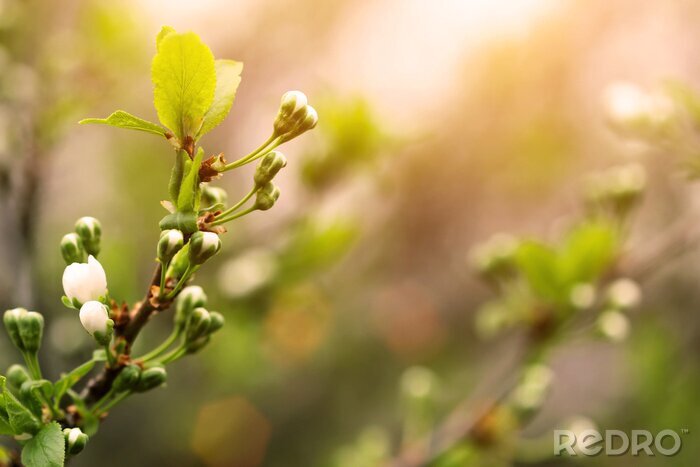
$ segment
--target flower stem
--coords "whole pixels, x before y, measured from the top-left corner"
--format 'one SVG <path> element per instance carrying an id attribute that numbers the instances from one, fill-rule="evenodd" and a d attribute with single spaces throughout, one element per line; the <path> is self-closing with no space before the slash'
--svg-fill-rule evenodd
<path id="1" fill-rule="evenodd" d="M 112 352 L 111 351 L 110 344 L 109 342 L 105 344 L 104 345 L 108 365 L 109 368 L 116 366 L 116 359 Z"/>
<path id="2" fill-rule="evenodd" d="M 151 351 L 141 357 L 136 359 L 146 362 L 155 358 L 159 356 L 165 352 L 179 337 L 181 335 L 181 331 L 179 329 L 175 329 L 160 345 Z"/>
<path id="3" fill-rule="evenodd" d="M 36 352 L 32 354 L 24 352 L 23 356 L 27 365 L 30 375 L 33 380 L 38 380 L 42 379 L 42 375 Z"/>
<path id="4" fill-rule="evenodd" d="M 273 133 L 262 145 L 255 150 L 249 154 L 237 160 L 226 165 L 221 172 L 223 172 L 237 168 L 250 162 L 256 159 L 262 155 L 272 150 L 277 147 L 280 143 L 280 139 Z"/>
<path id="5" fill-rule="evenodd" d="M 166 296 L 166 300 L 172 300 L 181 290 L 188 280 L 193 271 L 192 265 L 188 263 L 188 265 L 184 272 L 182 276 L 172 291 Z"/>
<path id="6" fill-rule="evenodd" d="M 182 357 L 186 354 L 186 348 L 184 343 L 175 349 L 161 359 L 160 358 L 160 363 L 164 365 L 171 363 L 177 360 Z"/>
<path id="7" fill-rule="evenodd" d="M 241 199 L 238 203 L 226 210 L 220 213 L 215 217 L 221 218 L 234 212 L 240 208 L 246 202 L 257 192 L 258 188 L 257 186 L 254 186 L 246 196 Z"/>
<path id="8" fill-rule="evenodd" d="M 211 223 L 211 225 L 219 225 L 244 216 L 258 209 L 254 206 L 251 207 L 245 210 L 234 214 L 226 218 L 222 218 L 218 219 Z"/>
<path id="9" fill-rule="evenodd" d="M 165 286 L 167 271 L 168 265 L 169 267 L 169 262 L 165 264 L 161 263 L 161 270 L 159 287 L 158 298 L 162 298 L 164 290 L 165 290 Z"/>
<path id="10" fill-rule="evenodd" d="M 95 410 L 95 415 L 99 417 L 101 415 L 122 401 L 131 394 L 131 391 L 126 391 L 121 393 L 115 397 L 110 401 L 96 411 Z"/>

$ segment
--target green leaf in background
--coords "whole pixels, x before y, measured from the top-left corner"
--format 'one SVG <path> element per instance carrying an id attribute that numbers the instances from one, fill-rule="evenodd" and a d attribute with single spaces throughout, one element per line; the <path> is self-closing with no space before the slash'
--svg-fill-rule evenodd
<path id="1" fill-rule="evenodd" d="M 522 272 L 525 279 L 534 292 L 541 298 L 548 300 L 557 302 L 561 300 L 563 291 L 560 285 L 561 282 L 558 277 L 558 260 L 556 251 L 547 245 L 534 241 L 523 241 L 519 246 L 515 255 L 515 260 L 518 267 Z"/>
<path id="2" fill-rule="evenodd" d="M 54 422 L 44 426 L 32 439 L 25 444 L 22 450 L 22 463 L 27 467 L 63 467 L 65 459 L 65 438 L 59 424 Z"/>
<path id="3" fill-rule="evenodd" d="M 115 127 L 136 130 L 156 134 L 164 137 L 167 131 L 161 126 L 130 114 L 124 111 L 118 110 L 113 113 L 106 118 L 89 118 L 81 120 L 78 124 L 103 124 Z"/>
<path id="4" fill-rule="evenodd" d="M 34 434 L 38 432 L 41 427 L 40 421 L 23 405 L 5 387 L 3 391 L 9 422 L 14 431 L 15 434 L 21 434 L 25 433 Z"/>
<path id="5" fill-rule="evenodd" d="M 577 227 L 570 232 L 561 250 L 560 265 L 559 269 L 560 277 L 570 285 L 581 283 L 595 282 L 614 262 L 619 252 L 619 237 L 616 229 L 611 225 L 601 222 L 590 222 Z"/>
<path id="6" fill-rule="evenodd" d="M 219 59 L 215 61 L 216 81 L 216 86 L 214 95 L 214 99 L 204 118 L 202 126 L 198 133 L 198 137 L 202 136 L 220 124 L 228 114 L 232 106 L 235 97 L 236 91 L 241 81 L 241 74 L 243 67 L 243 63 L 232 60 Z"/>
<path id="7" fill-rule="evenodd" d="M 204 150 L 200 147 L 192 162 L 186 165 L 184 178 L 183 176 L 177 200 L 177 210 L 180 212 L 193 212 L 197 210 L 197 202 L 199 198 L 198 194 L 199 188 L 199 171 L 204 154 Z"/>
<path id="8" fill-rule="evenodd" d="M 161 123 L 171 130 L 182 140 L 187 136 L 195 136 L 201 127 L 204 117 L 213 102 L 216 84 L 215 60 L 212 53 L 194 32 L 179 33 L 169 30 L 162 30 L 157 39 L 157 52 L 152 63 L 152 80 L 154 84 L 154 103 Z"/>
<path id="9" fill-rule="evenodd" d="M 81 365 L 70 372 L 62 376 L 54 385 L 54 396 L 58 402 L 70 387 L 76 384 L 79 380 L 89 373 L 95 365 L 95 358 Z"/>
<path id="10" fill-rule="evenodd" d="M 1 375 L 0 376 L 0 415 L 2 415 L 5 411 L 6 403 L 5 405 L 4 392 L 6 384 L 6 377 Z"/>
<path id="11" fill-rule="evenodd" d="M 172 33 L 176 32 L 174 28 L 170 26 L 163 26 L 158 34 L 156 38 L 156 50 L 160 52 L 160 45 L 163 39 L 163 38 Z"/>

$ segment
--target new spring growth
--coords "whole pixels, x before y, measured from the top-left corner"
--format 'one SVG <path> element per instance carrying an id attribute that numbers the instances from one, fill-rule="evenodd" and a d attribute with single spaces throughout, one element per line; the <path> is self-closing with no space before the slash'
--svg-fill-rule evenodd
<path id="1" fill-rule="evenodd" d="M 207 184 L 202 185 L 201 205 L 205 207 L 204 210 L 212 211 L 219 209 L 224 209 L 228 200 L 228 196 L 225 190 L 219 187 L 214 187 Z"/>
<path id="2" fill-rule="evenodd" d="M 188 332 L 187 334 L 190 338 L 186 337 L 186 345 L 185 349 L 187 354 L 194 354 L 206 346 L 211 341 L 211 335 L 215 333 L 223 327 L 225 323 L 225 319 L 221 313 L 214 311 L 208 312 L 208 318 L 206 318 L 206 310 L 203 308 L 199 308 L 195 310 L 204 310 L 196 312 L 202 314 L 203 318 L 196 323 L 192 320 L 191 324 L 198 326 L 198 329 L 188 328 Z M 190 329 L 192 329 L 190 334 Z"/>
<path id="3" fill-rule="evenodd" d="M 112 388 L 115 393 L 129 392 L 134 390 L 140 379 L 142 371 L 138 365 L 130 364 L 124 367 L 115 379 Z"/>
<path id="4" fill-rule="evenodd" d="M 27 370 L 24 366 L 18 364 L 14 364 L 9 367 L 6 374 L 7 381 L 12 389 L 19 390 L 23 384 L 31 379 L 29 374 Z"/>
<path id="5" fill-rule="evenodd" d="M 211 257 L 220 251 L 221 247 L 221 241 L 218 235 L 212 232 L 203 232 L 199 231 L 193 234 L 189 242 L 189 256 L 190 264 L 195 266 L 203 264 L 205 262 Z"/>
<path id="6" fill-rule="evenodd" d="M 75 231 L 80 237 L 84 246 L 85 250 L 89 255 L 96 256 L 100 253 L 100 243 L 102 230 L 100 222 L 96 219 L 92 217 L 82 217 L 76 222 Z"/>
<path id="7" fill-rule="evenodd" d="M 194 309 L 188 321 L 185 334 L 186 342 L 191 343 L 202 337 L 207 336 L 211 322 L 210 314 L 204 307 L 199 307 Z"/>
<path id="8" fill-rule="evenodd" d="M 256 194 L 256 198 L 254 206 L 254 209 L 262 211 L 268 210 L 272 208 L 278 199 L 280 195 L 280 191 L 272 182 L 268 182 L 268 183 L 258 190 Z"/>
<path id="9" fill-rule="evenodd" d="M 307 105 L 307 99 L 304 93 L 297 91 L 288 91 L 282 97 L 279 110 L 273 126 L 275 136 L 279 137 L 281 142 L 285 142 L 315 127 L 318 120 L 317 112 L 311 106 Z"/>
<path id="10" fill-rule="evenodd" d="M 183 247 L 184 241 L 184 237 L 181 231 L 174 229 L 162 231 L 160 237 L 157 248 L 157 257 L 159 262 L 165 267 L 172 259 L 179 250 Z"/>
<path id="11" fill-rule="evenodd" d="M 89 439 L 88 435 L 84 434 L 81 429 L 76 427 L 77 428 L 67 428 L 62 431 L 64 435 L 66 444 L 66 454 L 71 455 L 76 455 L 83 451 Z"/>
<path id="12" fill-rule="evenodd" d="M 264 156 L 256 169 L 254 176 L 254 182 L 256 187 L 263 187 L 268 183 L 272 181 L 279 171 L 287 165 L 287 160 L 281 152 L 277 151 L 271 151 Z"/>
<path id="13" fill-rule="evenodd" d="M 86 254 L 82 241 L 79 235 L 73 232 L 65 235 L 62 239 L 60 245 L 61 253 L 67 265 L 74 263 L 81 263 L 85 262 Z"/>
<path id="14" fill-rule="evenodd" d="M 29 311 L 23 308 L 16 308 L 6 311 L 3 317 L 4 324 L 12 342 L 21 352 L 32 355 L 36 355 L 41 345 L 42 338 L 43 334 L 44 322 L 43 316 L 37 312 Z"/>
<path id="15" fill-rule="evenodd" d="M 137 383 L 134 389 L 137 392 L 145 392 L 161 386 L 167 381 L 167 371 L 161 366 L 155 366 L 143 370 Z"/>
<path id="16" fill-rule="evenodd" d="M 100 263 L 90 254 L 87 263 L 74 263 L 66 267 L 64 271 L 62 281 L 65 294 L 69 301 L 77 308 L 89 301 L 101 301 L 107 294 L 107 283 L 105 271 Z"/>
<path id="17" fill-rule="evenodd" d="M 79 317 L 82 325 L 89 334 L 94 337 L 96 341 L 102 345 L 107 345 L 111 340 L 114 323 L 109 317 L 109 313 L 107 307 L 100 302 L 92 300 L 84 303 L 80 309 Z"/>
<path id="18" fill-rule="evenodd" d="M 176 303 L 176 309 L 174 321 L 176 329 L 184 330 L 191 315 L 195 308 L 203 307 L 206 306 L 207 300 L 206 294 L 200 286 L 188 286 L 181 291 Z"/>

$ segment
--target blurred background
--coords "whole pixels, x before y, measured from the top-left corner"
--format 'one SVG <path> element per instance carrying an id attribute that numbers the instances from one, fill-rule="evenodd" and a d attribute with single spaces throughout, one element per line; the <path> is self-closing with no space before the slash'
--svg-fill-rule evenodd
<path id="1" fill-rule="evenodd" d="M 149 69 L 161 25 L 197 32 L 217 56 L 244 61 L 243 79 L 229 118 L 201 142 L 207 153 L 224 152 L 230 161 L 250 151 L 268 136 L 281 94 L 290 89 L 303 89 L 321 117 L 317 129 L 282 148 L 290 163 L 278 180 L 283 195 L 272 212 L 248 216 L 228 229 L 223 250 L 194 280 L 207 288 L 211 307 L 226 315 L 227 326 L 201 354 L 171 366 L 167 389 L 134 397 L 115 410 L 73 466 L 380 466 L 407 441 L 405 392 L 430 390 L 431 402 L 422 435 L 478 388 L 485 397 L 499 393 L 497 373 L 507 373 L 516 345 L 508 337 L 484 339 L 475 326 L 476 310 L 494 294 L 479 281 L 468 258 L 471 248 L 499 231 L 555 239 L 562 220 L 579 212 L 585 173 L 633 161 L 649 168 L 649 191 L 631 228 L 630 255 L 641 250 L 679 216 L 697 211 L 697 186 L 686 182 L 673 146 L 623 139 L 606 123 L 606 95 L 612 83 L 628 82 L 652 91 L 670 81 L 700 88 L 700 3 L 692 1 L 397 0 L 204 0 L 198 1 L 0 0 L 0 307 L 30 307 L 46 314 L 49 328 L 42 363 L 57 374 L 91 355 L 92 344 L 74 315 L 60 304 L 62 261 L 57 244 L 79 216 L 92 215 L 103 221 L 103 255 L 111 295 L 132 303 L 142 298 L 151 271 L 171 162 L 169 148 L 151 136 L 75 124 L 80 119 L 122 109 L 155 121 Z M 698 465 L 700 426 L 700 322 L 699 257 L 692 247 L 679 258 L 654 265 L 655 275 L 642 284 L 643 302 L 631 315 L 629 337 L 622 342 L 564 339 L 551 356 L 552 391 L 523 437 L 533 440 L 575 421 L 607 429 L 690 430 L 677 457 L 601 457 L 577 460 L 592 465 Z M 247 193 L 253 168 L 249 166 L 220 182 L 233 200 Z M 487 460 L 453 465 L 574 465 L 572 460 L 533 456 L 499 463 Z M 142 352 L 170 331 L 169 316 L 158 316 L 143 335 Z M 4 337 L 0 339 L 0 369 L 17 358 Z"/>

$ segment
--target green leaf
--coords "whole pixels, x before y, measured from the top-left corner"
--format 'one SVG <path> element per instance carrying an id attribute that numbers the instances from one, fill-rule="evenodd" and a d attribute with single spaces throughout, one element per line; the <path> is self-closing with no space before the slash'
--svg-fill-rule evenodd
<path id="1" fill-rule="evenodd" d="M 182 181 L 178 196 L 177 205 L 177 210 L 181 212 L 192 212 L 196 211 L 200 184 L 199 177 L 199 171 L 204 154 L 204 150 L 200 147 L 194 159 L 190 163 L 185 165 L 185 174 Z"/>
<path id="2" fill-rule="evenodd" d="M 27 467 L 60 467 L 64 466 L 65 456 L 65 438 L 60 426 L 57 422 L 53 422 L 44 426 L 38 434 L 29 440 L 24 446 L 22 450 L 22 463 Z"/>
<path id="3" fill-rule="evenodd" d="M 40 421 L 23 405 L 5 387 L 3 391 L 9 422 L 16 435 L 25 433 L 34 434 L 38 432 L 41 427 Z"/>
<path id="4" fill-rule="evenodd" d="M 243 63 L 232 60 L 219 59 L 215 61 L 216 81 L 216 85 L 213 102 L 206 114 L 201 129 L 199 130 L 198 137 L 202 136 L 220 124 L 228 114 L 232 106 L 235 97 L 236 91 L 241 81 L 241 74 L 243 67 Z"/>
<path id="5" fill-rule="evenodd" d="M 213 54 L 197 35 L 191 32 L 186 33 L 166 32 L 161 31 L 157 40 L 157 52 L 152 63 L 152 80 L 154 84 L 154 103 L 161 123 L 175 133 L 181 141 L 187 136 L 195 137 L 202 124 L 204 116 L 212 105 L 216 84 L 216 74 Z"/>
<path id="6" fill-rule="evenodd" d="M 9 422 L 4 416 L 0 414 L 0 435 L 14 435 L 15 433 Z"/>
<path id="7" fill-rule="evenodd" d="M 91 371 L 95 365 L 96 361 L 93 359 L 70 371 L 69 373 L 63 375 L 54 385 L 54 396 L 59 402 L 68 389 L 75 385 L 77 382 Z"/>
<path id="8" fill-rule="evenodd" d="M 169 194 L 174 205 L 177 205 L 178 198 L 186 163 L 189 159 L 187 152 L 182 150 L 176 152 L 175 157 L 175 163 L 172 169 L 169 184 Z"/>
<path id="9" fill-rule="evenodd" d="M 563 292 L 559 286 L 558 269 L 558 260 L 557 253 L 551 247 L 535 241 L 523 241 L 519 246 L 515 256 L 515 260 L 524 277 L 531 288 L 538 297 L 550 301 L 559 301 L 562 297 Z"/>
<path id="10" fill-rule="evenodd" d="M 619 253 L 619 237 L 617 231 L 613 226 L 600 222 L 591 222 L 579 226 L 570 232 L 562 249 L 561 255 L 560 276 L 571 285 L 578 283 L 595 282 L 609 269 Z"/>
<path id="11" fill-rule="evenodd" d="M 106 118 L 87 118 L 80 121 L 79 124 L 106 124 L 114 127 L 137 130 L 155 134 L 162 136 L 166 136 L 166 130 L 161 126 L 130 114 L 124 111 L 118 110 L 113 113 Z"/>
<path id="12" fill-rule="evenodd" d="M 167 215 L 160 220 L 159 224 L 160 230 L 176 229 L 181 231 L 186 234 L 195 232 L 198 230 L 197 221 L 197 214 L 194 212 L 176 212 Z"/>
<path id="13" fill-rule="evenodd" d="M 6 377 L 1 375 L 0 376 L 0 414 L 1 414 L 5 411 L 6 403 L 5 405 L 4 392 L 6 384 Z"/>

